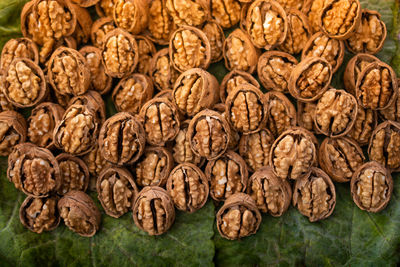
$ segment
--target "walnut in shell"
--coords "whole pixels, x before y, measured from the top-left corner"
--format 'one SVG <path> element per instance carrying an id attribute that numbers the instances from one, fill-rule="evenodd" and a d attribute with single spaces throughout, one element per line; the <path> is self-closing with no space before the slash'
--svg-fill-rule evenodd
<path id="1" fill-rule="evenodd" d="M 166 0 L 150 0 L 149 3 L 148 26 L 147 29 L 149 37 L 152 40 L 156 43 L 160 45 L 165 45 L 169 43 L 170 36 L 175 29 L 176 25 L 174 23 L 173 19 L 169 13 L 166 7 Z"/>
<path id="2" fill-rule="evenodd" d="M 80 45 L 88 43 L 90 39 L 91 29 L 93 22 L 91 18 L 91 16 L 88 10 L 80 6 L 79 5 L 79 1 L 83 4 L 83 1 L 89 2 L 90 1 L 95 2 L 91 0 L 86 1 L 86 0 L 80 1 L 82 0 L 75 1 L 77 0 L 72 0 L 70 6 L 71 4 L 72 9 L 74 9 L 77 15 L 77 20 L 75 28 L 75 30 L 72 36 L 66 37 L 75 39 L 77 45 Z M 100 0 L 96 0 L 94 1 L 98 1 Z"/>
<path id="3" fill-rule="evenodd" d="M 73 97 L 68 103 L 68 107 L 74 105 L 83 105 L 90 109 L 95 113 L 96 113 L 97 117 L 100 121 L 101 124 L 105 121 L 106 115 L 105 104 L 101 96 L 98 92 L 92 90 L 88 90 L 85 94 L 78 96 Z"/>
<path id="4" fill-rule="evenodd" d="M 175 24 L 179 26 L 187 25 L 192 26 L 199 26 L 203 24 L 208 18 L 210 14 L 209 5 L 208 0 L 166 0 L 166 7 Z"/>
<path id="5" fill-rule="evenodd" d="M 210 0 L 210 12 L 212 17 L 222 28 L 227 29 L 231 28 L 232 27 L 238 23 L 240 19 L 241 9 L 242 8 L 238 0 Z"/>
<path id="6" fill-rule="evenodd" d="M 113 17 L 101 17 L 92 24 L 91 31 L 91 40 L 93 45 L 100 49 L 102 49 L 103 44 L 104 42 L 104 38 L 108 33 L 116 28 L 116 27 L 112 18 Z M 102 2 L 100 3 L 106 2 L 105 0 L 99 2 Z"/>
<path id="7" fill-rule="evenodd" d="M 12 61 L 16 58 L 24 58 L 29 59 L 35 63 L 35 64 L 39 64 L 39 54 L 37 45 L 29 38 L 17 38 L 15 39 L 11 39 L 4 44 L 1 54 L 0 63 L 0 72 L 6 71 Z"/>
<path id="8" fill-rule="evenodd" d="M 210 43 L 211 55 L 211 63 L 219 62 L 223 57 L 223 45 L 225 41 L 225 37 L 224 32 L 222 28 L 217 22 L 213 21 L 208 21 L 203 25 L 202 29 L 203 31 L 207 37 Z"/>
<path id="9" fill-rule="evenodd" d="M 70 191 L 76 190 L 81 191 L 86 191 L 88 187 L 89 183 L 89 171 L 87 166 L 85 162 L 79 158 L 65 153 L 57 155 L 56 159 L 58 162 L 62 179 L 62 184 L 59 189 L 58 192 L 59 195 L 64 195 Z"/>
<path id="10" fill-rule="evenodd" d="M 314 133 L 318 133 L 318 130 L 314 122 L 315 120 L 315 114 L 317 103 L 318 102 L 305 102 L 297 101 L 297 122 L 298 126 L 302 127 L 309 131 Z"/>
<path id="11" fill-rule="evenodd" d="M 164 90 L 170 90 L 173 86 L 175 82 L 179 75 L 179 72 L 173 67 L 169 57 L 169 48 L 165 48 L 160 50 L 155 54 L 150 63 L 150 68 L 149 72 L 152 79 L 156 88 L 161 91 Z"/>
<path id="12" fill-rule="evenodd" d="M 186 163 L 191 163 L 195 165 L 200 166 L 204 163 L 204 158 L 201 157 L 197 155 L 191 150 L 190 145 L 190 141 L 188 138 L 187 133 L 190 121 L 191 120 L 187 120 L 183 122 L 182 121 L 180 129 L 173 143 L 172 151 L 174 160 L 179 164 Z"/>
<path id="13" fill-rule="evenodd" d="M 27 125 L 24 117 L 20 114 L 14 111 L 4 111 L 0 113 L 0 156 L 8 156 L 11 152 L 14 146 L 25 142 L 27 137 Z"/>
<path id="14" fill-rule="evenodd" d="M 137 42 L 138 46 L 138 53 L 139 55 L 138 64 L 136 68 L 136 71 L 142 74 L 149 75 L 150 71 L 150 62 L 152 58 L 157 51 L 155 46 L 151 40 L 145 36 L 141 35 L 136 35 L 135 38 Z"/>
<path id="15" fill-rule="evenodd" d="M 368 145 L 371 136 L 373 132 L 377 125 L 378 119 L 377 112 L 370 109 L 366 109 L 358 105 L 358 109 L 356 118 L 353 126 L 347 135 L 355 140 L 361 146 Z"/>
<path id="16" fill-rule="evenodd" d="M 308 17 L 309 22 L 312 29 L 313 33 L 320 31 L 320 15 L 324 7 L 328 4 L 329 0 L 305 0 L 303 11 Z"/>
<path id="17" fill-rule="evenodd" d="M 108 17 L 112 19 L 113 17 L 113 13 L 116 0 L 102 0 L 98 2 L 95 7 L 96 11 L 99 17 Z"/>
<path id="18" fill-rule="evenodd" d="M 260 85 L 256 79 L 250 74 L 246 72 L 238 70 L 233 70 L 224 76 L 219 89 L 220 99 L 222 103 L 225 103 L 227 95 L 231 92 L 235 90 L 239 85 L 243 84 L 248 83 L 260 89 Z"/>
<path id="19" fill-rule="evenodd" d="M 148 7 L 148 2 L 140 0 L 117 0 L 114 2 L 113 13 L 113 17 L 114 21 L 118 28 L 120 28 L 129 32 L 132 34 L 138 34 L 142 32 L 147 26 L 148 22 L 148 16 L 149 12 Z"/>
<path id="20" fill-rule="evenodd" d="M 268 111 L 268 118 L 266 122 L 266 128 L 270 130 L 275 137 L 277 137 L 285 131 L 292 127 L 296 126 L 297 122 L 296 110 L 294 106 L 288 98 L 284 94 L 275 91 L 271 91 L 265 94 L 266 104 Z"/>

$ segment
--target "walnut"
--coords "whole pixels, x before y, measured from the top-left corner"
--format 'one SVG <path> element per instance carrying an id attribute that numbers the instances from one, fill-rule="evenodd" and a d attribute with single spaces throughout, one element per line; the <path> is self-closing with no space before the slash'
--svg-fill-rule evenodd
<path id="1" fill-rule="evenodd" d="M 169 230 L 173 223 L 175 219 L 175 212 L 174 205 L 173 201 L 169 195 L 165 190 L 160 187 L 154 186 L 150 186 L 142 189 L 139 193 L 135 201 L 133 211 L 133 218 L 135 223 L 138 228 L 146 232 L 150 235 L 160 235 L 164 233 Z"/>
<path id="2" fill-rule="evenodd" d="M 99 48 L 92 46 L 85 46 L 78 51 L 85 57 L 87 66 L 90 72 L 90 85 L 91 89 L 96 91 L 103 95 L 109 92 L 112 86 L 112 77 L 106 74 L 104 64 L 103 66 L 101 50 Z"/>
<path id="3" fill-rule="evenodd" d="M 101 0 L 96 4 L 95 9 L 96 7 L 96 13 L 97 13 L 99 17 L 107 17 L 111 18 L 113 17 L 113 13 L 116 0 Z"/>
<path id="4" fill-rule="evenodd" d="M 203 24 L 207 19 L 210 15 L 209 4 L 207 0 L 166 0 L 166 7 L 175 24 L 179 26 L 187 25 L 192 26 L 199 26 Z"/>
<path id="5" fill-rule="evenodd" d="M 59 195 L 64 195 L 70 191 L 76 190 L 81 191 L 86 191 L 88 187 L 89 183 L 89 171 L 87 166 L 85 162 L 78 157 L 72 156 L 66 153 L 62 153 L 57 156 L 56 159 L 58 162 L 62 179 L 62 184 L 59 189 L 58 192 Z"/>
<path id="6" fill-rule="evenodd" d="M 288 84 L 290 76 L 293 70 L 298 63 L 297 59 L 293 56 L 287 53 L 278 51 L 267 51 L 261 55 L 258 61 L 257 73 L 261 83 L 267 89 L 279 91 L 284 93 L 288 93 Z"/>
<path id="7" fill-rule="evenodd" d="M 360 23 L 361 19 L 361 6 L 359 0 L 332 0 L 327 3 L 319 15 L 319 19 L 320 29 L 331 38 L 343 40 L 347 39 L 352 36 Z"/>
<path id="8" fill-rule="evenodd" d="M 320 169 L 313 167 L 308 175 L 296 180 L 293 192 L 293 204 L 303 215 L 308 217 L 310 222 L 315 222 L 329 217 L 332 213 L 335 207 L 336 201 L 336 196 L 335 187 L 330 178 L 325 172 Z"/>
<path id="9" fill-rule="evenodd" d="M 105 121 L 106 117 L 105 103 L 104 102 L 101 96 L 98 92 L 92 90 L 88 90 L 85 94 L 78 96 L 73 97 L 68 103 L 68 107 L 74 105 L 83 105 L 95 112 L 100 123 L 101 124 Z"/>
<path id="10" fill-rule="evenodd" d="M 85 57 L 75 50 L 70 48 L 60 47 L 52 55 L 49 60 L 48 67 L 48 79 L 53 89 L 62 95 L 82 95 L 88 90 L 91 82 L 91 75 L 89 67 L 86 62 Z"/>
<path id="11" fill-rule="evenodd" d="M 369 159 L 375 161 L 376 161 L 392 171 L 400 171 L 400 123 L 395 122 L 391 121 L 385 121 L 377 126 L 371 136 L 369 145 L 368 150 Z"/>
<path id="12" fill-rule="evenodd" d="M 142 32 L 147 26 L 148 22 L 148 16 L 149 12 L 148 7 L 148 2 L 141 0 L 117 0 L 114 2 L 113 13 L 113 17 L 114 21 L 118 27 L 131 33 L 132 34 L 138 34 Z"/>
<path id="13" fill-rule="evenodd" d="M 63 218 L 65 225 L 72 231 L 84 237 L 89 237 L 94 236 L 99 229 L 101 220 L 101 214 L 91 197 L 81 191 L 71 191 L 60 199 L 57 206 L 60 213 L 61 218 Z"/>
<path id="14" fill-rule="evenodd" d="M 61 121 L 57 124 L 53 134 L 53 140 L 56 147 L 63 150 L 68 153 L 74 155 L 83 155 L 89 152 L 94 146 L 97 139 L 99 128 L 99 120 L 95 112 L 90 108 L 84 105 L 75 104 L 69 107 L 65 112 Z"/>
<path id="15" fill-rule="evenodd" d="M 14 111 L 4 111 L 0 113 L 0 156 L 8 156 L 11 152 L 14 146 L 25 142 L 27 135 L 27 127 L 26 122 L 23 116 L 18 113 Z"/>
<path id="16" fill-rule="evenodd" d="M 283 43 L 279 47 L 279 49 L 290 54 L 297 54 L 301 52 L 305 46 L 312 34 L 312 30 L 309 23 L 307 16 L 299 10 L 295 9 L 292 9 L 288 11 L 287 10 L 288 29 L 286 38 Z M 302 2 L 300 1 L 292 1 L 295 2 Z"/>
<path id="17" fill-rule="evenodd" d="M 183 72 L 192 68 L 201 68 L 206 69 L 209 67 L 211 60 L 211 49 L 210 42 L 204 32 L 194 27 L 188 26 L 182 26 L 173 33 L 170 38 L 169 49 L 169 56 L 173 67 L 179 72 Z"/>
<path id="18" fill-rule="evenodd" d="M 304 128 L 309 131 L 314 133 L 318 133 L 318 130 L 314 122 L 315 118 L 315 114 L 317 103 L 315 102 L 305 102 L 297 101 L 297 122 L 299 126 Z"/>
<path id="19" fill-rule="evenodd" d="M 132 210 L 135 198 L 138 194 L 138 189 L 134 181 L 131 173 L 125 168 L 113 167 L 111 166 L 102 171 L 97 180 L 96 186 L 99 200 L 107 215 L 116 218 L 120 217 L 129 211 Z"/>
<path id="20" fill-rule="evenodd" d="M 114 103 L 115 108 L 120 112 L 130 112 L 136 114 L 138 114 L 143 105 L 153 97 L 154 86 L 152 80 L 148 76 L 139 73 L 135 73 L 121 80 L 114 89 L 112 95 L 112 99 Z"/>
<path id="21" fill-rule="evenodd" d="M 191 213 L 196 211 L 203 207 L 207 200 L 209 192 L 209 188 L 208 181 L 205 176 L 203 172 L 196 166 L 190 163 L 184 163 L 175 167 L 171 172 L 168 179 L 166 187 L 177 209 Z"/>
<path id="22" fill-rule="evenodd" d="M 187 137 L 190 142 L 190 146 L 192 150 L 195 154 L 199 156 L 204 157 L 208 160 L 213 160 L 221 156 L 227 149 L 230 139 L 230 128 L 227 122 L 222 115 L 215 111 L 209 110 L 206 109 L 198 113 L 191 121 L 188 128 Z"/>
<path id="23" fill-rule="evenodd" d="M 4 44 L 1 54 L 0 63 L 0 72 L 6 71 L 12 61 L 16 58 L 24 58 L 29 59 L 35 63 L 35 64 L 39 64 L 39 54 L 37 45 L 29 38 L 17 38 L 15 39 L 11 39 Z"/>
<path id="24" fill-rule="evenodd" d="M 247 31 L 254 45 L 259 48 L 263 48 L 266 50 L 270 50 L 282 44 L 286 40 L 288 29 L 288 19 L 286 13 L 280 4 L 274 1 L 266 0 L 256 0 L 248 7 L 245 25 Z"/>
<path id="25" fill-rule="evenodd" d="M 234 70 L 238 70 L 247 72 L 251 74 L 256 70 L 260 51 L 254 46 L 249 37 L 244 31 L 240 29 L 236 29 L 228 35 L 224 43 L 223 48 L 223 52 L 225 63 L 226 68 L 231 71 Z"/>
<path id="26" fill-rule="evenodd" d="M 217 23 L 213 21 L 208 21 L 203 25 L 202 29 L 205 34 L 207 37 L 210 43 L 211 59 L 211 63 L 219 62 L 223 57 L 223 45 L 225 41 L 225 37 L 224 32 L 220 25 Z"/>
<path id="27" fill-rule="evenodd" d="M 312 102 L 320 98 L 324 92 L 328 89 L 332 78 L 332 67 L 325 59 L 317 57 L 310 57 L 303 60 L 294 68 L 289 79 L 288 87 L 290 94 L 298 100 L 304 102 Z"/>
<path id="28" fill-rule="evenodd" d="M 210 194 L 213 199 L 217 201 L 224 201 L 233 194 L 241 192 L 245 192 L 248 181 L 248 172 L 247 168 L 246 163 L 241 156 L 236 153 L 229 150 L 217 159 L 209 161 L 206 166 L 205 173 L 207 178 L 210 183 Z"/>
<path id="29" fill-rule="evenodd" d="M 99 145 L 104 158 L 111 163 L 121 166 L 125 165 L 129 165 L 137 161 L 143 153 L 146 141 L 144 129 L 139 119 L 130 113 L 124 112 L 117 113 L 105 121 L 102 126 L 99 135 Z"/>
<path id="30" fill-rule="evenodd" d="M 135 38 L 137 42 L 138 46 L 138 51 L 139 57 L 138 64 L 136 68 L 137 72 L 142 74 L 149 75 L 150 71 L 150 62 L 155 53 L 157 52 L 155 47 L 152 41 L 148 38 L 144 36 L 138 35 L 136 35 Z"/>
<path id="31" fill-rule="evenodd" d="M 163 187 L 166 183 L 169 175 L 171 171 L 174 166 L 174 162 L 173 157 L 170 151 L 163 147 L 146 147 L 146 148 L 142 156 L 133 168 L 132 171 L 136 173 L 136 183 L 140 186 L 158 186 Z"/>
<path id="32" fill-rule="evenodd" d="M 211 0 L 210 3 L 210 12 L 212 17 L 222 28 L 227 29 L 231 28 L 232 27 L 238 23 L 240 19 L 241 7 L 239 1 L 235 0 Z"/>
<path id="33" fill-rule="evenodd" d="M 354 35 L 350 36 L 350 38 L 346 40 L 346 44 L 349 51 L 355 54 L 362 53 L 375 54 L 379 52 L 383 47 L 385 40 L 387 36 L 387 31 L 385 23 L 381 19 L 381 15 L 376 11 L 366 9 L 362 9 L 361 20 L 360 25 L 356 29 Z"/>
<path id="34" fill-rule="evenodd" d="M 235 90 L 239 85 L 248 83 L 260 89 L 260 85 L 256 79 L 250 74 L 246 72 L 238 70 L 234 70 L 225 75 L 220 85 L 219 91 L 220 97 L 222 103 L 225 103 L 227 95 L 231 92 Z"/>
<path id="35" fill-rule="evenodd" d="M 16 58 L 11 62 L 4 75 L 3 86 L 2 90 L 5 96 L 10 103 L 17 107 L 22 108 L 32 107 L 44 100 L 48 93 L 47 86 L 44 74 L 40 67 L 31 60 L 24 58 Z"/>
<path id="36" fill-rule="evenodd" d="M 386 109 L 382 110 L 379 110 L 378 113 L 380 116 L 382 120 L 389 120 L 393 121 L 400 122 L 400 97 L 397 97 L 393 103 Z"/>
<path id="37" fill-rule="evenodd" d="M 238 193 L 229 197 L 225 202 L 216 215 L 217 219 L 217 227 L 219 232 L 221 236 L 227 239 L 233 240 L 242 238 L 256 233 L 260 225 L 262 218 L 260 213 L 253 199 L 249 195 L 242 193 Z"/>
<path id="38" fill-rule="evenodd" d="M 275 217 L 280 217 L 286 212 L 290 205 L 292 196 L 292 191 L 290 183 L 286 180 L 281 179 L 275 175 L 270 167 L 263 167 L 257 171 L 250 177 L 247 192 L 252 198 L 255 202 L 259 210 L 264 213 L 268 213 Z"/>
<path id="39" fill-rule="evenodd" d="M 330 1 L 331 0 L 306 0 L 303 9 L 304 12 L 308 17 L 310 25 L 314 33 L 320 31 L 320 24 L 319 26 L 320 19 L 320 15 L 323 9 Z"/>
<path id="40" fill-rule="evenodd" d="M 205 159 L 197 155 L 191 150 L 190 145 L 190 141 L 188 138 L 187 133 L 190 121 L 191 120 L 187 120 L 183 122 L 182 121 L 180 129 L 177 136 L 176 137 L 173 144 L 172 151 L 174 160 L 179 164 L 186 163 L 191 163 L 195 165 L 200 166 L 204 163 Z"/>
<path id="41" fill-rule="evenodd" d="M 331 38 L 322 32 L 318 32 L 311 36 L 310 38 L 306 43 L 303 50 L 302 55 L 302 59 L 309 57 L 322 57 L 331 64 L 332 68 L 332 72 L 335 73 L 339 68 L 343 62 L 345 49 L 344 41 Z"/>
<path id="42" fill-rule="evenodd" d="M 152 79 L 156 88 L 161 91 L 162 90 L 167 90 L 172 88 L 175 82 L 179 75 L 179 72 L 174 69 L 170 60 L 169 55 L 169 48 L 165 48 L 158 51 L 153 57 L 150 63 L 150 68 L 149 72 Z"/>
<path id="43" fill-rule="evenodd" d="M 296 110 L 294 106 L 288 98 L 283 94 L 279 92 L 271 91 L 265 94 L 268 117 L 266 122 L 266 126 L 272 133 L 277 138 L 280 134 L 289 129 L 297 124 L 297 116 Z"/>
<path id="44" fill-rule="evenodd" d="M 103 62 L 107 74 L 114 78 L 122 78 L 127 76 L 133 73 L 136 68 L 139 59 L 138 48 L 137 42 L 133 36 L 127 32 L 119 28 L 118 28 L 107 33 L 103 39 L 102 54 Z"/>
<path id="45" fill-rule="evenodd" d="M 384 209 L 389 202 L 393 191 L 393 182 L 392 177 L 389 171 L 377 162 L 371 161 L 361 166 L 354 174 L 351 181 L 351 192 L 354 202 L 360 209 L 375 213 Z"/>
<path id="46" fill-rule="evenodd" d="M 173 102 L 181 113 L 191 117 L 195 115 L 199 112 L 204 109 L 213 107 L 215 103 L 219 102 L 219 85 L 217 79 L 213 75 L 206 71 L 198 68 L 193 68 L 182 73 L 178 78 L 175 83 L 173 91 Z"/>
<path id="47" fill-rule="evenodd" d="M 348 182 L 351 180 L 352 176 L 357 169 L 364 163 L 365 159 L 364 155 L 362 150 L 355 140 L 348 137 L 331 138 L 327 137 L 322 143 L 319 149 L 318 156 L 320 166 L 334 181 L 339 182 Z"/>
<path id="48" fill-rule="evenodd" d="M 345 135 L 350 131 L 354 124 L 357 116 L 358 108 L 357 102 L 354 96 L 350 94 L 343 90 L 330 89 L 324 93 L 317 103 L 315 114 L 315 124 L 319 132 L 325 135 L 332 137 L 337 137 Z"/>
<path id="49" fill-rule="evenodd" d="M 28 119 L 28 135 L 29 141 L 35 144 L 40 147 L 51 149 L 54 147 L 53 136 L 53 131 L 55 127 L 61 120 L 64 113 L 64 109 L 59 105 L 54 103 L 48 102 L 44 102 L 32 110 L 31 115 Z"/>
<path id="50" fill-rule="evenodd" d="M 383 110 L 391 106 L 395 100 L 398 94 L 398 87 L 397 78 L 395 73 L 393 69 L 388 65 L 382 62 L 374 62 L 366 66 L 364 70 L 359 74 L 356 85 L 356 96 L 357 96 L 359 105 L 365 108 L 369 108 L 375 110 Z"/>
<path id="51" fill-rule="evenodd" d="M 62 183 L 62 179 L 58 162 L 51 152 L 45 148 L 41 148 L 29 143 L 22 143 L 14 147 L 14 148 L 8 159 L 8 164 L 7 175 L 10 182 L 14 183 L 15 187 L 27 195 L 40 198 L 46 197 L 53 193 L 57 192 Z"/>
<path id="52" fill-rule="evenodd" d="M 93 23 L 89 10 L 77 5 L 80 3 L 74 4 L 73 2 L 77 2 L 81 0 L 73 0 L 72 3 L 70 4 L 72 9 L 74 9 L 77 16 L 75 17 L 77 18 L 75 30 L 72 36 L 69 36 L 69 38 L 74 38 L 76 41 L 78 45 L 85 44 L 89 42 L 91 33 L 91 28 Z M 88 0 L 91 1 L 93 0 Z"/>
<path id="53" fill-rule="evenodd" d="M 231 127 L 230 126 L 230 130 L 229 134 L 230 136 L 229 140 L 228 149 L 235 151 L 238 149 L 239 142 L 241 137 L 240 133 Z M 222 115 L 222 117 L 226 119 L 226 108 L 225 104 L 221 103 L 217 103 L 219 104 L 214 105 L 213 110 L 216 111 Z"/>
<path id="54" fill-rule="evenodd" d="M 33 232 L 41 234 L 44 231 L 51 231 L 58 227 L 60 221 L 60 217 L 58 213 L 57 206 L 57 197 L 40 198 L 36 198 L 29 196 L 24 200 L 21 206 L 19 212 L 20 220 L 23 225 L 27 228 Z"/>
<path id="55" fill-rule="evenodd" d="M 149 38 L 155 42 L 160 45 L 167 45 L 169 41 L 170 36 L 175 29 L 176 25 L 174 23 L 173 19 L 169 13 L 166 7 L 166 0 L 150 0 L 149 3 L 148 26 L 147 30 L 149 34 Z"/>
<path id="56" fill-rule="evenodd" d="M 316 163 L 317 157 L 316 138 L 311 132 L 299 127 L 294 127 L 281 134 L 274 142 L 270 151 L 269 163 L 276 175 L 282 179 L 291 179 L 296 180 L 308 175 L 312 166 Z"/>
<path id="57" fill-rule="evenodd" d="M 347 135 L 357 141 L 357 143 L 361 146 L 368 145 L 370 138 L 372 134 L 377 125 L 378 118 L 377 117 L 377 112 L 370 109 L 365 109 L 359 105 L 358 106 L 357 116 L 353 126 Z"/>
<path id="58" fill-rule="evenodd" d="M 149 144 L 163 146 L 166 142 L 174 140 L 179 130 L 180 124 L 178 112 L 174 104 L 165 98 L 154 98 L 147 102 L 141 109 L 139 115 L 143 121 L 143 125 L 145 130 L 146 136 L 146 140 Z"/>
<path id="59" fill-rule="evenodd" d="M 244 84 L 237 87 L 235 91 L 230 92 L 226 100 L 226 114 L 227 120 L 233 128 L 237 131 L 242 133 L 247 134 L 255 132 L 259 130 L 264 126 L 268 116 L 268 111 L 266 102 L 264 97 L 261 91 L 257 88 L 249 84 Z"/>
<path id="60" fill-rule="evenodd" d="M 97 20 L 92 24 L 91 33 L 91 40 L 93 45 L 100 49 L 103 47 L 104 39 L 104 38 L 108 33 L 116 28 L 116 27 L 112 18 L 113 17 L 102 17 Z M 101 3 L 106 1 L 102 0 Z"/>

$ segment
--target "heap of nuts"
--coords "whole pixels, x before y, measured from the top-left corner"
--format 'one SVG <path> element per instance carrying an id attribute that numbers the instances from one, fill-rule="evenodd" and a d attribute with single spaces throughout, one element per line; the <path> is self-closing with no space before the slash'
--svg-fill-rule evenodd
<path id="1" fill-rule="evenodd" d="M 284 215 L 291 204 L 312 222 L 327 218 L 333 213 L 336 201 L 335 183 L 350 183 L 352 197 L 359 208 L 371 212 L 379 212 L 389 203 L 393 189 L 392 172 L 400 171 L 400 100 L 397 77 L 392 68 L 374 56 L 382 47 L 387 34 L 385 25 L 378 12 L 361 8 L 359 0 L 303 1 L 245 0 L 149 0 L 86 0 L 32 0 L 25 5 L 21 17 L 22 37 L 8 41 L 2 50 L 0 65 L 1 84 L 0 101 L 0 155 L 8 157 L 8 179 L 27 196 L 20 209 L 20 218 L 23 225 L 37 233 L 55 229 L 62 219 L 67 227 L 82 236 L 93 236 L 100 227 L 101 213 L 93 200 L 85 191 L 96 191 L 98 200 L 107 215 L 117 218 L 131 212 L 136 226 L 151 235 L 162 235 L 173 225 L 176 210 L 192 213 L 204 207 L 209 195 L 216 203 L 223 203 L 216 214 L 216 225 L 221 235 L 228 239 L 242 238 L 257 232 L 264 212 L 276 217 Z M 347 64 L 343 79 L 344 89 L 331 88 L 332 77 L 342 64 L 346 47 L 354 56 Z M 220 83 L 207 69 L 213 63 L 223 60 L 229 72 Z M 107 118 L 104 99 L 110 96 L 118 113 Z M 26 121 L 17 110 L 32 107 L 31 115 Z M 94 8 L 100 18 L 93 22 L 88 7 Z M 239 24 L 226 38 L 223 30 Z M 293 104 L 289 95 L 298 102 Z"/>

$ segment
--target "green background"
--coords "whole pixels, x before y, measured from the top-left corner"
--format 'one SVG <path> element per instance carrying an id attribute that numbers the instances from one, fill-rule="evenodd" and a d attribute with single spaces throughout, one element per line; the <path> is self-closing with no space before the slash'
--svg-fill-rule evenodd
<path id="1" fill-rule="evenodd" d="M 117 220 L 103 214 L 101 230 L 92 238 L 83 238 L 71 232 L 62 223 L 55 231 L 38 235 L 27 230 L 19 222 L 19 207 L 25 197 L 6 179 L 7 158 L 0 158 L 0 266 L 30 266 L 37 265 L 66 266 L 132 266 L 136 265 L 157 266 L 208 266 L 212 265 L 231 266 L 277 265 L 288 266 L 298 265 L 317 266 L 338 266 L 342 265 L 367 266 L 397 265 L 399 261 L 400 229 L 400 187 L 398 174 L 394 175 L 394 190 L 390 204 L 385 210 L 377 214 L 367 213 L 357 208 L 350 196 L 349 184 L 336 184 L 337 194 L 337 205 L 332 216 L 320 222 L 311 223 L 292 207 L 279 219 L 264 214 L 261 226 L 257 234 L 239 241 L 224 240 L 219 235 L 214 224 L 216 209 L 214 203 L 210 201 L 199 211 L 193 214 L 178 212 L 175 223 L 170 231 L 160 237 L 152 237 L 139 230 L 134 224 L 130 213 Z M 399 74 L 400 53 L 397 40 L 398 28 L 398 1 L 361 0 L 362 7 L 379 11 L 388 28 L 388 39 L 383 50 L 378 54 L 379 59 L 391 64 Z M 19 14 L 26 0 L 15 1 L 0 0 L 0 49 L 8 39 L 20 36 Z M 351 56 L 347 54 L 343 65 L 336 75 L 332 85 L 338 88 L 344 87 L 341 80 L 344 67 Z M 227 72 L 221 64 L 214 64 L 209 69 L 220 81 Z M 112 103 L 108 100 L 108 114 L 114 113 Z"/>

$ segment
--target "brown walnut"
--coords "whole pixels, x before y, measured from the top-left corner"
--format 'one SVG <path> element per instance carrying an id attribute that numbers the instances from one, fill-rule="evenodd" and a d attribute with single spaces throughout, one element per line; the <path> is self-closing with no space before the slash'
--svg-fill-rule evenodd
<path id="1" fill-rule="evenodd" d="M 175 24 L 179 26 L 187 25 L 192 26 L 199 26 L 203 24 L 207 20 L 210 15 L 209 5 L 208 0 L 166 0 L 166 7 Z"/>
<path id="2" fill-rule="evenodd" d="M 268 118 L 266 122 L 266 128 L 270 130 L 275 137 L 277 137 L 285 131 L 297 125 L 297 115 L 296 110 L 294 106 L 290 100 L 283 94 L 279 92 L 275 91 L 271 91 L 267 93 L 266 92 L 265 97 L 266 105 L 268 109 Z"/>
<path id="3" fill-rule="evenodd" d="M 315 114 L 317 103 L 315 102 L 305 102 L 297 101 L 297 120 L 298 126 L 302 127 L 309 131 L 314 133 L 318 133 L 318 130 L 314 122 L 315 118 Z"/>
<path id="4" fill-rule="evenodd" d="M 24 117 L 20 114 L 14 111 L 4 111 L 0 113 L 0 156 L 7 156 L 11 153 L 13 148 L 17 145 L 25 142 L 27 137 L 27 125 Z"/>
<path id="5" fill-rule="evenodd" d="M 132 34 L 138 34 L 142 32 L 146 28 L 148 24 L 148 16 L 149 12 L 148 7 L 148 1 L 138 0 L 117 0 L 114 2 L 113 13 L 113 17 L 114 21 L 118 28 L 120 28 L 129 32 Z"/>
<path id="6" fill-rule="evenodd" d="M 101 96 L 98 92 L 92 90 L 88 90 L 85 94 L 78 96 L 73 97 L 68 103 L 68 107 L 74 105 L 83 105 L 95 112 L 101 124 L 105 121 L 106 117 L 105 103 L 104 102 Z"/>
<path id="7" fill-rule="evenodd" d="M 227 29 L 231 28 L 232 27 L 238 23 L 240 19 L 241 8 L 242 8 L 238 0 L 210 0 L 210 12 L 212 17 L 222 28 Z"/>
<path id="8" fill-rule="evenodd" d="M 220 99 L 222 103 L 225 103 L 227 95 L 231 92 L 235 90 L 239 85 L 243 84 L 248 83 L 260 89 L 260 85 L 256 79 L 250 74 L 246 72 L 238 70 L 233 70 L 224 76 L 219 89 Z"/>
<path id="9" fill-rule="evenodd" d="M 187 133 L 190 121 L 191 120 L 187 120 L 183 122 L 182 121 L 180 129 L 173 143 L 172 151 L 174 160 L 179 164 L 186 163 L 191 163 L 195 165 L 200 166 L 204 163 L 205 159 L 197 155 L 191 150 L 190 145 L 190 141 L 188 138 Z"/>
<path id="10" fill-rule="evenodd" d="M 64 195 L 69 192 L 75 190 L 82 191 L 86 191 L 88 187 L 89 183 L 89 171 L 87 166 L 85 162 L 79 158 L 65 153 L 57 155 L 56 159 L 58 162 L 62 179 L 62 183 L 58 191 L 58 195 Z"/>
<path id="11" fill-rule="evenodd" d="M 142 35 L 136 35 L 135 38 L 137 42 L 138 46 L 138 53 L 139 55 L 138 64 L 136 68 L 136 72 L 147 75 L 149 75 L 150 71 L 150 62 L 152 58 L 157 51 L 155 46 L 153 42 L 147 37 Z"/>
<path id="12" fill-rule="evenodd" d="M 116 27 L 112 18 L 113 17 L 101 17 L 92 24 L 91 31 L 91 41 L 93 45 L 100 49 L 103 47 L 104 39 L 104 38 L 108 33 L 116 28 Z M 104 0 L 100 2 L 106 2 Z"/>
<path id="13" fill-rule="evenodd" d="M 35 63 L 35 64 L 39 64 L 39 54 L 37 45 L 29 38 L 17 38 L 15 39 L 11 39 L 4 44 L 1 54 L 0 63 L 0 72 L 6 71 L 12 61 L 16 58 L 24 58 L 29 59 Z"/>
<path id="14" fill-rule="evenodd" d="M 113 17 L 113 13 L 116 0 L 102 0 L 98 2 L 95 7 L 96 11 L 99 17 L 108 17 L 112 19 Z"/>
<path id="15" fill-rule="evenodd" d="M 368 145 L 372 133 L 376 127 L 378 119 L 377 112 L 370 109 L 366 109 L 358 105 L 357 117 L 356 118 L 353 126 L 347 135 L 357 141 L 360 146 Z"/>
<path id="16" fill-rule="evenodd" d="M 211 63 L 219 62 L 223 57 L 223 45 L 225 41 L 225 37 L 224 32 L 222 28 L 217 22 L 213 21 L 208 21 L 203 25 L 202 29 L 205 34 L 207 37 L 210 43 L 211 59 Z"/>
<path id="17" fill-rule="evenodd" d="M 161 91 L 164 90 L 170 90 L 173 86 L 175 82 L 179 75 L 179 72 L 173 67 L 169 57 L 169 48 L 165 48 L 158 51 L 153 57 L 150 63 L 150 76 L 152 79 L 156 88 Z"/>
<path id="18" fill-rule="evenodd" d="M 176 27 L 173 20 L 166 7 L 166 0 L 150 0 L 149 3 L 148 26 L 147 30 L 148 32 L 148 36 L 151 40 L 160 45 L 167 45 L 169 41 L 170 36 Z"/>

